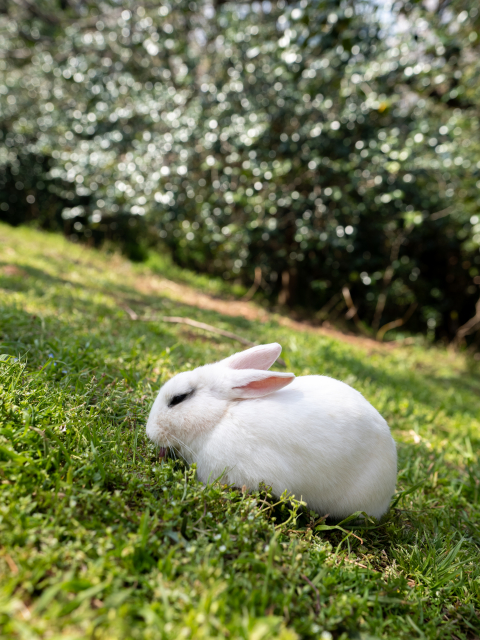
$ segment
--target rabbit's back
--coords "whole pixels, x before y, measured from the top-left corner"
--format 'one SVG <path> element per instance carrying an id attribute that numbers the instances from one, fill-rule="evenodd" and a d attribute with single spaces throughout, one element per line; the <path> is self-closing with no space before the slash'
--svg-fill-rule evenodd
<path id="1" fill-rule="evenodd" d="M 268 396 L 252 400 L 235 402 L 218 425 L 200 444 L 197 463 L 200 479 L 204 481 L 226 472 L 225 481 L 255 489 L 261 481 L 272 487 L 277 496 L 286 489 L 297 497 L 305 499 L 309 507 L 323 514 L 339 517 L 361 510 L 378 517 L 386 511 L 395 488 L 396 476 L 396 449 L 387 423 L 371 404 L 356 390 L 342 382 L 325 376 L 306 376 L 296 378 L 288 387 Z"/>

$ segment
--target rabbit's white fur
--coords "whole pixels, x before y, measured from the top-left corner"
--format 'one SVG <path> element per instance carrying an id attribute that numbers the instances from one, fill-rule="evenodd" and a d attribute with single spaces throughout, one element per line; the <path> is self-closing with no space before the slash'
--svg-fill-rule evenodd
<path id="1" fill-rule="evenodd" d="M 314 375 L 295 378 L 293 374 L 266 371 L 279 356 L 282 347 L 276 343 L 252 348 L 219 362 L 176 375 L 161 388 L 151 410 L 147 425 L 147 434 L 158 446 L 175 448 L 189 463 L 196 462 L 199 479 L 205 483 L 223 475 L 223 482 L 255 490 L 261 481 L 270 486 L 277 497 L 286 490 L 297 498 L 305 500 L 310 509 L 335 518 L 343 518 L 359 510 L 378 518 L 388 510 L 396 482 L 397 463 L 396 448 L 386 421 L 360 393 L 344 383 L 328 377 Z"/>

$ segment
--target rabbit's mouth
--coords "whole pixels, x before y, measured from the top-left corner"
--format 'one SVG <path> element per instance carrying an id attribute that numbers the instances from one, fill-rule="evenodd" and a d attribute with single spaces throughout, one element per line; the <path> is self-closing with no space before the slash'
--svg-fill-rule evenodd
<path id="1" fill-rule="evenodd" d="M 160 447 L 159 452 L 159 458 L 165 458 L 167 455 L 167 448 L 165 447 Z"/>

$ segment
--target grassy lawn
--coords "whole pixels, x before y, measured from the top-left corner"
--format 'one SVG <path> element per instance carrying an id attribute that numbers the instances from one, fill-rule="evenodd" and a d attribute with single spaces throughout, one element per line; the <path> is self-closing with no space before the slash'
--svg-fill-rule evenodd
<path id="1" fill-rule="evenodd" d="M 239 316 L 219 312 L 208 292 L 225 295 L 226 288 L 198 279 L 202 294 L 188 288 L 196 278 L 185 273 L 181 286 L 122 259 L 68 243 L 57 236 L 0 226 L 0 634 L 1 638 L 129 638 L 221 638 L 266 639 L 478 638 L 480 634 L 480 508 L 479 504 L 480 376 L 465 359 L 446 350 L 415 345 L 395 347 L 339 338 L 289 326 L 280 318 L 255 309 Z M 216 483 L 204 488 L 181 460 L 162 461 L 144 434 L 146 417 L 158 387 L 176 372 L 220 359 L 244 347 L 227 339 L 181 325 L 130 320 L 125 305 L 140 315 L 188 316 L 259 342 L 280 341 L 288 369 L 296 374 L 321 373 L 344 380 L 362 392 L 390 423 L 399 451 L 398 492 L 385 519 L 364 527 L 326 523 L 297 505 L 276 503 L 266 491 L 253 495 Z M 181 272 L 170 268 L 170 279 Z M 250 318 L 263 313 L 262 321 Z"/>

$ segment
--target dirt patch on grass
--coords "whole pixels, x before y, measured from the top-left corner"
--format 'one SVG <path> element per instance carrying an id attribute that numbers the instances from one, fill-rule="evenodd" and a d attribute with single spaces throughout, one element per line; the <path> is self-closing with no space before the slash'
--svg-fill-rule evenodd
<path id="1" fill-rule="evenodd" d="M 15 265 L 10 265 L 8 264 L 0 267 L 0 273 L 8 277 L 24 277 L 28 275 L 26 271 L 20 268 Z"/>
<path id="2" fill-rule="evenodd" d="M 204 293 L 182 283 L 178 283 L 155 275 L 149 276 L 138 276 L 137 281 L 137 289 L 144 294 L 166 294 L 171 298 L 188 305 L 204 310 L 210 310 L 231 317 L 241 317 L 250 321 L 265 322 L 272 320 L 285 327 L 329 337 L 374 351 L 390 350 L 400 345 L 396 343 L 381 343 L 369 337 L 342 332 L 328 324 L 316 325 L 306 321 L 301 321 L 285 315 L 268 311 L 253 302 L 237 299 L 227 300 Z"/>
<path id="3" fill-rule="evenodd" d="M 148 294 L 157 293 L 161 294 L 168 293 L 171 298 L 179 301 L 185 304 L 197 307 L 203 310 L 209 310 L 229 316 L 234 317 L 242 317 L 248 320 L 264 322 L 269 320 L 271 316 L 266 310 L 250 302 L 239 300 L 227 300 L 220 298 L 201 292 L 181 283 L 177 283 L 157 276 L 145 276 L 138 279 L 138 289 L 143 293 Z"/>

